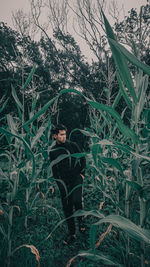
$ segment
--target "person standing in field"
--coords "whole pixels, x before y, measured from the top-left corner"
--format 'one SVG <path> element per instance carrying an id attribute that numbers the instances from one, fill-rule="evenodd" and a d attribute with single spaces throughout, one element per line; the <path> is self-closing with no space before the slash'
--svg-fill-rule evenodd
<path id="1" fill-rule="evenodd" d="M 64 125 L 56 125 L 54 129 L 52 129 L 52 135 L 55 140 L 52 145 L 49 153 L 52 169 L 53 176 L 57 183 L 60 192 L 64 214 L 66 218 L 70 217 L 73 213 L 73 209 L 78 210 L 83 210 L 83 191 L 82 186 L 85 173 L 85 169 L 86 163 L 85 157 L 81 157 L 78 159 L 70 155 L 77 153 L 81 153 L 80 149 L 76 143 L 66 140 L 66 134 L 67 130 Z M 75 222 L 73 217 L 68 219 L 67 220 L 68 230 L 68 234 L 64 243 L 67 244 L 71 242 L 75 239 Z M 81 215 L 78 219 L 79 231 L 82 232 L 85 230 L 83 223 Z"/>

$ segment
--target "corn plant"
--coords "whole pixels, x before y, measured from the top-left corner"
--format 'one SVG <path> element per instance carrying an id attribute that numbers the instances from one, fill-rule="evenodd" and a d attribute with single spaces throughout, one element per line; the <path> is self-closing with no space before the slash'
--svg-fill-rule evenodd
<path id="1" fill-rule="evenodd" d="M 99 260 L 103 262 L 107 265 L 115 265 L 120 266 L 121 262 L 115 262 L 108 254 L 108 257 L 96 250 L 95 240 L 97 227 L 103 223 L 108 223 L 117 228 L 122 238 L 122 230 L 126 233 L 123 238 L 125 251 L 123 260 L 125 266 L 130 266 L 131 262 L 132 248 L 131 244 L 133 239 L 139 242 L 140 257 L 138 250 L 132 262 L 140 260 L 140 265 L 143 266 L 148 262 L 146 257 L 150 242 L 149 221 L 147 217 L 149 213 L 149 186 L 148 175 L 150 168 L 150 147 L 149 138 L 150 108 L 147 96 L 148 80 L 150 73 L 150 67 L 143 63 L 116 41 L 114 34 L 104 14 L 103 13 L 107 36 L 116 65 L 119 88 L 119 92 L 112 106 L 108 106 L 89 99 L 83 96 L 92 109 L 97 110 L 97 112 L 91 112 L 91 128 L 85 131 L 81 130 L 83 134 L 91 138 L 91 151 L 87 154 L 88 164 L 88 170 L 90 170 L 90 177 L 94 180 L 95 190 L 100 190 L 103 194 L 103 201 L 109 200 L 113 205 L 114 209 L 108 210 L 108 214 L 105 215 L 98 211 L 84 212 L 77 213 L 73 216 L 92 215 L 100 220 L 91 227 L 91 247 L 92 251 L 85 251 L 80 253 L 69 261 L 67 266 L 70 266 L 72 262 L 77 256 L 84 257 L 94 260 Z M 122 96 L 125 100 L 127 107 L 131 112 L 130 123 L 128 126 L 123 122 L 124 110 L 120 116 L 115 109 L 119 102 Z M 133 80 L 127 62 L 136 66 L 136 73 Z M 122 248 L 120 247 L 120 254 Z"/>
<path id="2" fill-rule="evenodd" d="M 35 115 L 37 119 L 37 123 L 35 126 L 31 123 L 30 127 L 24 126 L 25 122 L 24 112 L 25 112 L 24 92 L 31 81 L 32 78 L 35 71 L 35 65 L 31 71 L 26 81 L 22 84 L 23 96 L 22 103 L 18 97 L 15 89 L 12 85 L 12 95 L 18 110 L 18 115 L 14 116 L 10 114 L 3 118 L 5 126 L 0 128 L 1 136 L 1 141 L 5 135 L 8 145 L 4 147 L 4 148 L 0 155 L 1 158 L 7 160 L 7 170 L 0 168 L 1 182 L 2 188 L 6 189 L 2 194 L 2 202 L 0 208 L 1 212 L 5 219 L 5 224 L 2 224 L 0 229 L 6 244 L 7 250 L 7 266 L 10 266 L 11 262 L 11 258 L 18 248 L 14 248 L 12 244 L 13 242 L 14 222 L 16 215 L 24 217 L 24 224 L 26 231 L 28 227 L 28 220 L 36 211 L 38 209 L 46 206 L 50 208 L 47 201 L 43 201 L 43 193 L 37 189 L 37 185 L 41 184 L 46 181 L 46 175 L 44 179 L 44 168 L 43 170 L 44 161 L 47 162 L 47 145 L 49 141 L 50 127 L 51 127 L 50 118 L 40 117 L 36 115 L 36 111 L 37 93 L 33 99 L 31 109 L 29 112 L 29 119 Z M 37 255 L 38 254 L 36 248 L 32 245 L 22 245 L 18 247 L 20 248 L 24 246 L 31 248 L 31 252 Z M 1 111 L 5 108 L 7 101 L 3 105 Z M 40 142 L 43 144 L 41 148 Z"/>
<path id="3" fill-rule="evenodd" d="M 57 101 L 62 94 L 69 93 L 75 93 L 84 98 L 89 105 L 90 109 L 90 113 L 91 129 L 79 130 L 85 135 L 90 137 L 90 152 L 71 155 L 78 158 L 86 155 L 87 159 L 87 174 L 91 187 L 95 194 L 102 195 L 99 199 L 97 210 L 93 210 L 78 212 L 73 216 L 90 216 L 96 218 L 97 222 L 91 226 L 90 237 L 90 249 L 79 253 L 68 262 L 68 267 L 77 256 L 82 257 L 92 260 L 100 261 L 107 265 L 126 266 L 130 266 L 130 256 L 132 254 L 132 240 L 140 243 L 140 256 L 141 266 L 145 265 L 147 249 L 150 244 L 149 220 L 147 219 L 149 212 L 149 183 L 148 176 L 150 157 L 149 151 L 150 145 L 149 137 L 150 127 L 150 110 L 149 103 L 146 97 L 148 85 L 148 75 L 150 75 L 150 68 L 139 60 L 116 41 L 114 34 L 104 14 L 103 15 L 107 35 L 116 66 L 116 71 L 119 88 L 119 91 L 112 105 L 110 99 L 110 94 L 108 94 L 107 106 L 97 102 L 93 99 L 89 99 L 80 92 L 73 89 L 63 89 L 57 96 L 50 100 L 41 108 L 36 112 L 37 95 L 35 94 L 29 113 L 29 120 L 26 121 L 24 115 L 24 92 L 22 102 L 18 99 L 15 88 L 12 87 L 12 95 L 18 108 L 18 117 L 14 117 L 9 113 L 5 119 L 5 127 L 0 128 L 1 136 L 1 141 L 5 135 L 8 145 L 0 155 L 2 157 L 8 159 L 8 166 L 7 170 L 0 169 L 1 181 L 2 185 L 6 187 L 7 194 L 3 195 L 3 199 L 0 210 L 0 214 L 4 216 L 5 222 L 0 229 L 4 239 L 7 244 L 7 265 L 10 266 L 12 255 L 19 249 L 24 246 L 29 247 L 36 256 L 39 262 L 39 256 L 38 252 L 34 246 L 24 245 L 14 248 L 12 243 L 13 223 L 15 216 L 23 213 L 25 229 L 27 230 L 29 217 L 40 207 L 46 206 L 51 208 L 46 198 L 49 189 L 48 187 L 45 195 L 41 192 L 36 190 L 38 185 L 50 180 L 52 178 L 49 172 L 45 180 L 44 174 L 44 161 L 48 160 L 47 149 L 49 142 L 49 134 L 51 127 L 50 119 L 45 118 L 45 113 L 50 106 Z M 128 126 L 124 122 L 125 110 L 119 115 L 116 109 L 122 96 L 125 100 L 126 106 L 130 111 L 131 115 Z M 101 251 L 101 242 L 115 232 L 115 236 L 111 241 L 115 252 L 111 256 L 108 248 L 105 254 Z M 25 83 L 22 83 L 22 90 L 25 90 L 31 81 L 35 70 L 35 65 Z M 134 80 L 133 79 L 128 66 L 127 60 L 137 68 Z M 109 224 L 107 228 L 104 232 L 100 233 L 98 227 L 104 224 Z M 7 104 L 6 100 L 0 112 L 4 109 Z M 95 244 L 97 233 L 100 239 Z M 118 259 L 116 254 L 122 255 L 121 259 Z M 139 264 L 137 259 L 139 255 L 133 255 Z"/>

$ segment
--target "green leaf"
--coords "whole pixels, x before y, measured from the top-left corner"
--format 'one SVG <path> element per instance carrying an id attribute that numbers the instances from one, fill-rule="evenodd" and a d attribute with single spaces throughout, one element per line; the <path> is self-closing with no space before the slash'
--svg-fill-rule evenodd
<path id="1" fill-rule="evenodd" d="M 111 158 L 107 158 L 103 157 L 102 160 L 104 163 L 107 163 L 114 166 L 115 167 L 122 173 L 123 173 L 123 172 L 122 168 L 116 159 Z"/>
<path id="2" fill-rule="evenodd" d="M 139 184 L 137 182 L 131 181 L 127 179 L 126 178 L 125 183 L 126 183 L 130 186 L 137 191 L 138 195 L 140 194 L 143 189 L 143 187 Z"/>
<path id="3" fill-rule="evenodd" d="M 34 176 L 35 172 L 35 161 L 34 156 L 27 142 L 26 142 L 24 138 L 23 138 L 18 135 L 12 133 L 8 131 L 3 128 L 0 128 L 0 132 L 6 135 L 7 136 L 13 136 L 22 141 L 24 145 L 27 150 L 31 155 L 33 164 L 32 169 L 32 178 Z"/>
<path id="4" fill-rule="evenodd" d="M 9 239 L 8 238 L 8 237 L 3 226 L 0 226 L 0 231 L 3 236 L 4 236 L 5 240 Z"/>
<path id="5" fill-rule="evenodd" d="M 16 123 L 15 123 L 13 118 L 9 113 L 7 116 L 7 121 L 9 129 L 10 130 L 12 134 L 18 134 L 17 129 Z"/>
<path id="6" fill-rule="evenodd" d="M 7 104 L 9 99 L 7 99 L 4 103 L 0 109 L 0 113 L 3 111 Z"/>
<path id="7" fill-rule="evenodd" d="M 134 53 L 135 56 L 137 57 L 138 56 L 137 53 L 136 45 L 133 39 L 132 41 L 132 49 Z"/>
<path id="8" fill-rule="evenodd" d="M 76 153 L 68 155 L 71 157 L 77 158 L 78 159 L 86 156 L 88 154 L 86 153 Z"/>
<path id="9" fill-rule="evenodd" d="M 34 74 L 36 68 L 36 64 L 35 63 L 26 81 L 24 85 L 24 89 L 23 87 L 24 91 L 30 82 L 32 78 L 32 77 Z"/>
<path id="10" fill-rule="evenodd" d="M 99 103 L 95 101 L 96 102 L 87 99 L 87 101 L 93 108 L 97 108 L 96 109 L 105 111 L 109 114 L 114 118 L 117 120 L 115 121 L 119 121 L 121 122 L 122 120 L 120 116 L 112 107 Z"/>
<path id="11" fill-rule="evenodd" d="M 82 93 L 75 89 L 70 89 L 72 88 L 68 89 L 62 89 L 59 94 L 60 97 L 62 94 L 71 92 L 79 95 L 83 97 L 84 97 Z"/>
<path id="12" fill-rule="evenodd" d="M 92 155 L 95 163 L 97 162 L 97 155 L 100 149 L 99 150 L 99 145 L 95 144 L 93 144 L 91 148 Z"/>
<path id="13" fill-rule="evenodd" d="M 40 111 L 39 111 L 30 119 L 21 127 L 24 127 L 30 124 L 45 112 L 50 106 L 58 97 L 55 97 L 49 101 L 42 107 Z"/>
<path id="14" fill-rule="evenodd" d="M 83 187 L 83 185 L 81 184 L 79 184 L 73 188 L 68 194 L 67 192 L 66 198 L 70 196 L 72 193 L 73 192 L 77 189 L 81 187 Z M 85 187 L 85 184 L 84 185 Z"/>
<path id="15" fill-rule="evenodd" d="M 55 165 L 62 161 L 63 160 L 70 157 L 69 156 L 68 154 L 61 154 L 61 155 L 56 158 L 56 159 L 51 162 L 50 167 L 51 168 Z M 62 148 L 62 152 L 63 151 L 66 149 Z M 61 148 L 62 147 L 58 148 L 61 149 Z M 54 149 L 57 150 L 59 149 Z"/>
<path id="16" fill-rule="evenodd" d="M 105 29 L 106 27 L 106 32 L 108 37 L 113 39 L 116 40 L 115 35 L 107 19 L 102 10 L 101 11 L 104 19 Z"/>
<path id="17" fill-rule="evenodd" d="M 49 113 L 48 115 L 48 130 L 50 130 L 51 126 L 51 121 Z"/>
<path id="18" fill-rule="evenodd" d="M 112 108 L 115 108 L 118 104 L 120 100 L 122 95 L 121 91 L 120 89 L 112 105 Z"/>
<path id="19" fill-rule="evenodd" d="M 33 100 L 31 111 L 32 113 L 35 109 L 38 98 L 38 95 L 37 92 Z"/>
<path id="20" fill-rule="evenodd" d="M 117 73 L 117 78 L 119 85 L 122 96 L 123 96 L 126 103 L 131 110 L 132 108 L 132 104 L 127 94 L 125 88 L 124 90 L 124 86 L 118 74 Z"/>
<path id="21" fill-rule="evenodd" d="M 107 255 L 107 256 L 103 254 L 98 252 L 94 253 L 93 253 L 90 251 L 85 252 L 87 251 L 83 252 L 79 252 L 74 258 L 74 259 L 79 256 L 80 257 L 85 257 L 93 261 L 99 261 L 103 263 L 104 264 L 106 265 L 104 266 L 114 266 L 121 267 L 121 266 L 123 267 L 123 265 L 121 265 L 117 262 L 116 262 L 114 258 Z M 101 266 L 100 264 L 99 266 Z"/>
<path id="22" fill-rule="evenodd" d="M 114 225 L 116 227 L 121 229 L 127 233 L 130 236 L 134 239 L 138 241 L 142 241 L 150 245 L 150 231 L 148 230 L 146 230 L 135 224 L 130 220 L 118 215 L 110 215 L 100 220 L 99 222 L 95 223 L 95 225 L 99 225 L 103 223 L 110 223 Z"/>
<path id="23" fill-rule="evenodd" d="M 96 128 L 95 123 L 92 117 L 89 115 L 90 122 L 92 126 L 92 127 L 96 132 Z"/>
<path id="24" fill-rule="evenodd" d="M 112 37 L 112 40 L 110 36 L 109 41 L 112 45 L 116 47 L 116 49 L 124 55 L 127 60 L 135 66 L 136 66 L 142 70 L 147 74 L 150 76 L 150 66 L 148 66 L 148 65 L 141 62 L 136 56 L 131 53 L 124 47 L 113 39 Z"/>
<path id="25" fill-rule="evenodd" d="M 146 111 L 146 123 L 148 128 L 150 128 L 150 109 L 149 107 Z"/>
<path id="26" fill-rule="evenodd" d="M 116 121 L 118 125 L 118 127 L 123 134 L 124 135 L 127 137 L 132 139 L 135 144 L 139 143 L 139 139 L 137 135 L 134 132 L 134 131 L 129 128 L 123 123 L 121 118 L 119 114 L 111 107 L 101 104 L 97 102 L 89 101 L 88 99 L 88 103 L 93 107 L 99 110 L 103 110 L 110 114 Z"/>
<path id="27" fill-rule="evenodd" d="M 109 141 L 110 140 L 104 139 L 102 139 L 102 140 L 97 143 L 97 144 L 102 145 L 107 145 L 114 146 L 114 143 Z"/>
<path id="28" fill-rule="evenodd" d="M 23 117 L 20 109 L 18 105 L 17 104 L 18 113 L 20 120 L 23 121 Z"/>
<path id="29" fill-rule="evenodd" d="M 22 111 L 23 109 L 23 107 L 16 93 L 16 91 L 12 84 L 11 85 L 12 91 L 12 95 L 16 103 L 19 107 Z"/>
<path id="30" fill-rule="evenodd" d="M 146 98 L 146 91 L 148 87 L 148 76 L 146 75 L 142 78 L 142 82 L 140 88 L 139 96 L 139 100 L 136 107 L 135 111 L 136 113 L 135 115 L 137 119 L 138 122 L 140 117 L 140 116 L 144 106 Z"/>
<path id="31" fill-rule="evenodd" d="M 34 136 L 31 142 L 31 148 L 33 148 L 39 140 L 43 134 L 46 128 L 46 125 L 45 127 L 41 126 L 38 130 L 36 136 Z"/>
<path id="32" fill-rule="evenodd" d="M 92 226 L 90 230 L 90 248 L 92 248 L 93 253 L 95 250 L 95 241 L 96 237 L 97 225 L 92 225 Z"/>
<path id="33" fill-rule="evenodd" d="M 143 159 L 148 161 L 149 163 L 150 161 L 150 157 L 148 157 L 148 156 L 136 153 L 135 150 L 134 150 L 130 147 L 126 145 L 123 145 L 119 143 L 114 141 L 112 142 L 109 141 L 105 139 L 102 140 L 97 142 L 97 144 L 102 145 L 114 146 L 114 147 L 119 149 L 125 152 L 125 153 L 134 155 L 135 157 Z"/>
<path id="34" fill-rule="evenodd" d="M 112 29 L 102 10 L 106 31 L 108 39 L 115 62 L 120 73 L 121 79 L 122 79 L 124 83 L 127 87 L 133 99 L 134 103 L 138 102 L 137 101 L 136 93 L 135 92 L 133 83 L 131 75 L 127 64 L 126 59 L 115 44 L 117 43 L 115 39 L 115 37 Z M 112 40 L 114 40 L 114 42 L 110 42 L 110 38 Z"/>

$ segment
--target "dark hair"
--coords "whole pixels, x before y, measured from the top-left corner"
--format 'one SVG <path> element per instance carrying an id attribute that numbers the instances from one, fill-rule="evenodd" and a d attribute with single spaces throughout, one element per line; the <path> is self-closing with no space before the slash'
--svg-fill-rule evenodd
<path id="1" fill-rule="evenodd" d="M 59 132 L 59 130 L 63 130 L 67 131 L 67 128 L 62 124 L 58 124 L 54 126 L 51 131 L 52 135 L 60 133 Z"/>

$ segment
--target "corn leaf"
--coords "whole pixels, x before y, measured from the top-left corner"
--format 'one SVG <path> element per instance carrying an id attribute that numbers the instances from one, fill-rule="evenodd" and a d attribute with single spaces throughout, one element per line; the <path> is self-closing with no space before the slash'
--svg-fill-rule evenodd
<path id="1" fill-rule="evenodd" d="M 114 100 L 113 105 L 112 103 L 112 108 L 115 108 L 118 104 L 122 96 L 121 90 L 120 89 L 115 99 Z"/>
<path id="2" fill-rule="evenodd" d="M 100 149 L 99 150 L 99 145 L 95 144 L 93 144 L 91 148 L 92 155 L 95 163 L 97 162 L 97 155 Z"/>
<path id="3" fill-rule="evenodd" d="M 96 131 L 96 128 L 95 123 L 92 117 L 89 115 L 90 122 L 93 129 Z"/>
<path id="4" fill-rule="evenodd" d="M 75 89 L 70 89 L 72 88 L 68 89 L 64 89 L 60 91 L 59 96 L 63 95 L 62 94 L 71 92 L 79 95 L 83 97 L 84 97 L 82 93 Z"/>
<path id="5" fill-rule="evenodd" d="M 95 241 L 96 237 L 97 225 L 92 225 L 90 232 L 90 248 L 92 248 L 92 252 L 95 252 L 95 243 L 96 239 Z"/>
<path id="6" fill-rule="evenodd" d="M 116 159 L 103 157 L 102 160 L 104 163 L 107 163 L 114 166 L 115 167 L 122 173 L 123 173 L 122 167 L 121 166 Z"/>
<path id="7" fill-rule="evenodd" d="M 80 132 L 86 136 L 91 137 L 98 137 L 96 134 L 90 131 L 86 130 L 80 130 Z"/>
<path id="8" fill-rule="evenodd" d="M 145 102 L 146 96 L 146 91 L 148 87 L 148 77 L 149 76 L 145 75 L 142 80 L 142 83 L 140 89 L 139 95 L 139 99 L 138 103 L 136 107 L 136 111 L 137 121 L 139 120 L 141 112 L 142 112 Z"/>
<path id="9" fill-rule="evenodd" d="M 9 113 L 7 116 L 7 120 L 8 126 L 12 134 L 18 134 L 16 125 L 13 118 Z"/>
<path id="10" fill-rule="evenodd" d="M 23 121 L 23 117 L 19 106 L 17 103 L 18 114 L 21 121 Z"/>
<path id="11" fill-rule="evenodd" d="M 108 265 L 112 266 L 123 267 L 123 265 L 121 265 L 117 262 L 116 261 L 113 257 L 104 255 L 104 254 L 97 252 L 99 251 L 92 253 L 90 249 L 89 251 L 80 252 L 75 256 L 69 260 L 66 266 L 66 267 L 70 267 L 73 261 L 78 257 L 84 257 L 89 259 L 89 260 L 102 262 L 105 266 L 110 266 Z M 101 266 L 100 264 L 99 266 Z"/>
<path id="12" fill-rule="evenodd" d="M 23 108 L 22 104 L 19 99 L 16 93 L 16 91 L 12 84 L 11 85 L 12 91 L 12 95 L 16 103 L 19 107 L 22 111 L 23 109 Z"/>
<path id="13" fill-rule="evenodd" d="M 39 111 L 25 123 L 22 127 L 24 127 L 30 124 L 45 112 L 50 106 L 57 98 L 58 97 L 55 97 L 49 101 L 42 107 L 40 111 Z"/>
<path id="14" fill-rule="evenodd" d="M 110 215 L 100 220 L 99 222 L 95 223 L 95 225 L 99 225 L 103 223 L 110 223 L 116 227 L 119 228 L 128 233 L 128 235 L 132 237 L 134 239 L 138 241 L 142 241 L 150 245 L 150 231 L 148 230 L 146 230 L 135 224 L 130 220 L 121 216 L 117 215 Z"/>
<path id="15" fill-rule="evenodd" d="M 111 107 L 98 103 L 99 102 L 88 101 L 89 104 L 93 107 L 99 110 L 103 110 L 110 114 L 116 121 L 118 126 L 118 127 L 123 134 L 124 135 L 127 137 L 132 139 L 135 144 L 137 144 L 139 142 L 139 138 L 138 137 L 134 132 L 134 131 L 129 128 L 123 123 L 121 118 L 119 114 Z"/>
<path id="16" fill-rule="evenodd" d="M 13 136 L 22 141 L 25 147 L 30 154 L 31 155 L 33 164 L 32 169 L 32 177 L 34 176 L 35 172 L 35 161 L 34 156 L 30 148 L 30 147 L 24 138 L 23 138 L 18 135 L 12 133 L 8 131 L 3 128 L 0 128 L 0 132 L 6 135 L 7 136 Z"/>
<path id="17" fill-rule="evenodd" d="M 124 88 L 124 86 L 121 79 L 120 78 L 118 74 L 117 77 L 117 78 L 119 85 L 122 96 L 123 96 L 126 103 L 129 108 L 132 109 L 132 104 Z"/>
<path id="18" fill-rule="evenodd" d="M 2 235 L 3 235 L 6 240 L 8 239 L 6 238 L 8 238 L 4 228 L 2 227 L 4 226 L 0 226 L 0 231 Z"/>
<path id="19" fill-rule="evenodd" d="M 136 93 L 135 92 L 133 83 L 131 75 L 127 64 L 125 56 L 121 53 L 117 46 L 115 45 L 118 42 L 116 42 L 114 34 L 112 29 L 108 21 L 103 12 L 102 12 L 104 20 L 104 22 L 108 39 L 115 62 L 120 73 L 121 78 L 128 89 L 133 99 L 134 103 L 138 102 L 137 101 Z M 115 41 L 115 43 L 115 44 L 113 43 L 109 41 L 111 39 Z"/>
<path id="20" fill-rule="evenodd" d="M 0 113 L 3 111 L 7 104 L 9 99 L 7 99 L 4 103 L 0 109 Z"/>
<path id="21" fill-rule="evenodd" d="M 31 148 L 33 148 L 39 140 L 43 134 L 46 128 L 46 127 L 41 126 L 38 130 L 36 136 L 34 136 L 31 142 Z"/>
<path id="22" fill-rule="evenodd" d="M 138 158 L 144 159 L 145 160 L 149 162 L 150 162 L 150 157 L 145 155 L 140 154 L 135 152 L 135 150 L 134 150 L 130 147 L 126 145 L 123 145 L 119 143 L 114 141 L 112 142 L 108 141 L 107 139 L 103 139 L 103 140 L 97 142 L 98 145 L 102 145 L 115 146 L 113 147 L 118 148 L 128 154 L 131 154 Z"/>
<path id="23" fill-rule="evenodd" d="M 24 244 L 18 247 L 13 251 L 12 251 L 11 255 L 12 255 L 19 249 L 23 247 L 25 247 L 30 248 L 30 249 L 33 255 L 34 254 L 36 257 L 37 262 L 38 260 L 38 267 L 40 267 L 40 257 L 39 252 L 35 246 L 26 244 Z"/>
<path id="24" fill-rule="evenodd" d="M 73 153 L 75 154 L 71 154 L 70 156 L 78 159 L 86 156 L 88 154 L 86 153 Z"/>
<path id="25" fill-rule="evenodd" d="M 35 109 L 38 98 L 38 95 L 37 92 L 33 100 L 31 111 L 32 113 Z"/>
<path id="26" fill-rule="evenodd" d="M 97 109 L 100 110 L 104 111 L 111 115 L 115 120 L 116 118 L 116 121 L 120 121 L 121 122 L 122 120 L 120 116 L 112 107 L 99 103 L 95 101 L 96 102 L 89 100 L 87 100 L 87 101 L 92 107 Z"/>
<path id="27" fill-rule="evenodd" d="M 109 43 L 110 42 L 112 46 L 115 46 L 117 50 L 121 52 L 129 62 L 133 64 L 135 66 L 136 66 L 142 70 L 147 74 L 150 76 L 150 66 L 147 66 L 149 65 L 143 63 L 134 55 L 127 50 L 127 49 L 110 37 L 109 39 Z"/>
<path id="28" fill-rule="evenodd" d="M 132 181 L 131 181 L 127 179 L 126 178 L 125 183 L 126 183 L 131 187 L 137 191 L 137 192 L 139 196 L 140 192 L 144 189 L 143 188 L 139 183 Z"/>
<path id="29" fill-rule="evenodd" d="M 23 89 L 25 90 L 30 82 L 32 78 L 32 77 L 34 74 L 36 68 L 36 64 L 34 64 L 33 68 L 32 68 L 30 73 L 24 85 Z"/>

